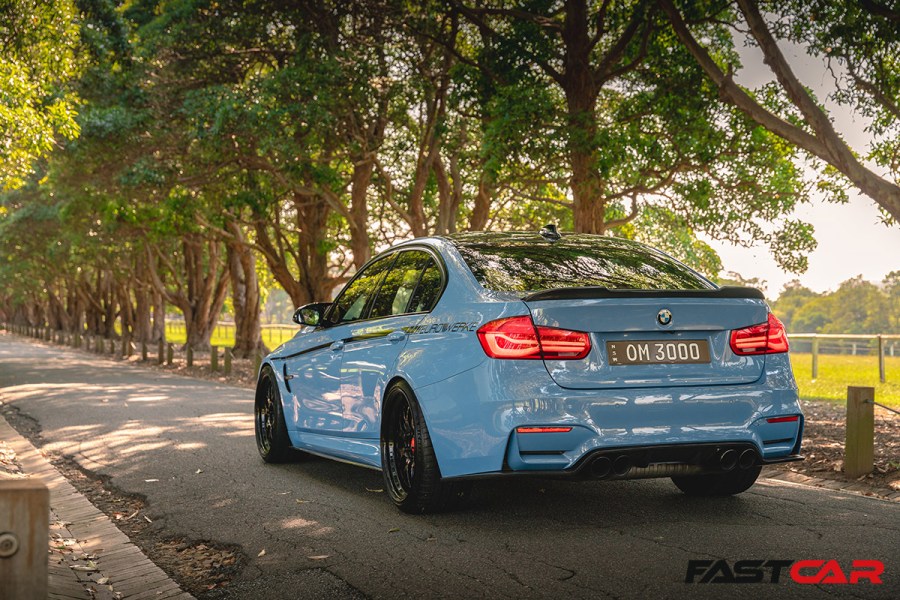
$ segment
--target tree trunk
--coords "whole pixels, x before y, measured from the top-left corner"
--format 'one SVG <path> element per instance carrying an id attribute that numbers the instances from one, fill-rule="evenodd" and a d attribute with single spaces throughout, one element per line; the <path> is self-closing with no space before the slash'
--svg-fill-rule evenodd
<path id="1" fill-rule="evenodd" d="M 254 225 L 257 235 L 257 244 L 273 276 L 290 297 L 295 308 L 311 302 L 328 300 L 337 281 L 329 275 L 328 254 L 322 248 L 327 232 L 327 220 L 331 210 L 323 199 L 297 196 L 293 199 L 294 221 L 293 226 L 283 227 L 280 218 L 280 207 L 275 207 L 273 219 L 263 214 L 254 214 Z M 298 277 L 294 277 L 292 269 L 298 271 Z M 296 237 L 290 236 L 290 232 L 296 233 Z"/>
<path id="2" fill-rule="evenodd" d="M 562 36 L 566 47 L 564 70 L 561 84 L 566 98 L 569 130 L 567 140 L 567 149 L 571 172 L 570 183 L 574 205 L 574 226 L 577 233 L 605 233 L 605 205 L 599 173 L 595 164 L 597 127 L 596 104 L 600 87 L 596 82 L 591 63 L 591 44 L 588 28 L 587 8 L 583 0 L 568 1 Z"/>
<path id="3" fill-rule="evenodd" d="M 166 306 L 163 295 L 153 288 L 150 292 L 152 304 L 152 323 L 148 342 L 155 344 L 161 341 L 166 342 L 165 320 L 166 316 L 165 312 Z"/>
<path id="4" fill-rule="evenodd" d="M 261 337 L 260 308 L 260 296 L 254 255 L 245 240 L 241 226 L 232 220 L 227 225 L 227 229 L 232 236 L 227 245 L 235 325 L 235 343 L 232 351 L 236 357 L 247 358 L 259 351 L 267 351 Z"/>
<path id="5" fill-rule="evenodd" d="M 351 183 L 351 201 L 350 214 L 352 221 L 350 230 L 351 236 L 351 251 L 354 265 L 358 271 L 370 258 L 370 247 L 368 231 L 368 191 L 372 178 L 374 167 L 374 160 L 366 160 L 355 165 Z"/>

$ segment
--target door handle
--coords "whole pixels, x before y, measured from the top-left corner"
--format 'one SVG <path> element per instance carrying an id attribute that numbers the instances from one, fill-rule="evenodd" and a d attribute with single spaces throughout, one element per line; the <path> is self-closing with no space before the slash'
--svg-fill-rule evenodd
<path id="1" fill-rule="evenodd" d="M 397 342 L 406 339 L 406 333 L 401 330 L 397 330 L 388 334 L 387 337 L 388 341 L 393 342 Z"/>
<path id="2" fill-rule="evenodd" d="M 330 345 L 330 349 L 331 351 L 336 352 L 341 351 L 344 347 L 345 344 L 343 340 L 339 340 Z"/>

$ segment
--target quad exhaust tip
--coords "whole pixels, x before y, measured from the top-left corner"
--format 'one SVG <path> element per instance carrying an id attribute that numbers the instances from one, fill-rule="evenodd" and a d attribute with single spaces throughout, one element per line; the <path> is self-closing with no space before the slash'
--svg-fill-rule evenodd
<path id="1" fill-rule="evenodd" d="M 756 463 L 756 455 L 755 451 L 751 449 L 746 449 L 748 450 L 744 450 L 739 459 L 739 464 L 740 468 L 745 470 L 753 467 Z"/>
<path id="2" fill-rule="evenodd" d="M 599 457 L 592 462 L 590 466 L 591 474 L 595 477 L 602 479 L 608 477 L 612 471 L 613 465 L 612 461 L 606 457 Z"/>
<path id="3" fill-rule="evenodd" d="M 613 472 L 618 476 L 623 476 L 628 473 L 631 469 L 632 465 L 632 461 L 628 456 L 624 455 L 619 455 L 613 462 Z"/>
<path id="4" fill-rule="evenodd" d="M 739 456 L 737 451 L 729 449 L 724 452 L 720 455 L 719 463 L 720 467 L 723 471 L 731 471 L 736 467 L 739 461 Z"/>

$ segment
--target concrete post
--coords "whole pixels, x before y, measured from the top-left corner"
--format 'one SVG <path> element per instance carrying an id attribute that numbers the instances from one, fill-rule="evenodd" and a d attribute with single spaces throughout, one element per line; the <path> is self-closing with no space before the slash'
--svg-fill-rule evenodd
<path id="1" fill-rule="evenodd" d="M 210 367 L 212 372 L 218 372 L 218 347 L 212 344 L 210 355 Z"/>

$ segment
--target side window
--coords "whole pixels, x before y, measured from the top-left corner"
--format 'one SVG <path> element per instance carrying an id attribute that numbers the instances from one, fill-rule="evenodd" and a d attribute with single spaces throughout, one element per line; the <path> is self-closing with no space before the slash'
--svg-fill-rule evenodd
<path id="1" fill-rule="evenodd" d="M 408 250 L 401 253 L 386 276 L 379 290 L 370 314 L 372 318 L 404 314 L 412 311 L 406 310 L 420 280 L 424 268 L 433 262 L 430 256 L 427 252 L 416 250 Z"/>
<path id="2" fill-rule="evenodd" d="M 369 266 L 343 290 L 341 294 L 334 303 L 329 316 L 329 320 L 334 323 L 342 323 L 354 321 L 364 317 L 364 312 L 367 305 L 375 293 L 385 273 L 396 258 L 396 254 L 392 254 L 377 261 Z"/>
<path id="3" fill-rule="evenodd" d="M 442 278 L 441 271 L 437 264 L 429 256 L 429 262 L 426 266 L 415 290 L 411 298 L 408 311 L 412 313 L 421 312 L 427 312 L 433 309 L 442 290 Z"/>

